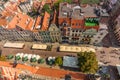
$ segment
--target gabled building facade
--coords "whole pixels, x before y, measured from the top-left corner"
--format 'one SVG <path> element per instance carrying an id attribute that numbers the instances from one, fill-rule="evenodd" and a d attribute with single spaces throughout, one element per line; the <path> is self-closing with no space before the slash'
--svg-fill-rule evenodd
<path id="1" fill-rule="evenodd" d="M 46 12 L 45 11 L 44 16 L 38 16 L 34 19 L 25 14 L 26 13 L 30 11 L 32 6 L 30 2 L 24 1 L 22 3 L 21 1 L 19 7 L 26 11 L 22 11 L 25 13 L 15 12 L 12 18 L 8 17 L 7 18 L 7 25 L 1 23 L 2 27 L 0 29 L 1 29 L 0 34 L 0 40 L 4 39 L 18 41 L 37 41 L 46 43 L 47 41 L 48 43 L 55 42 L 65 43 L 76 44 L 96 44 L 100 43 L 107 33 L 107 29 L 105 29 L 101 30 L 100 25 L 100 24 L 104 24 L 104 20 L 108 18 L 106 17 L 109 17 L 104 10 L 102 11 L 97 11 L 101 14 L 99 16 L 94 13 L 94 11 L 96 7 L 92 6 L 87 7 L 83 8 L 74 2 L 73 4 L 64 3 L 60 3 L 59 8 L 59 13 L 57 17 L 57 12 L 55 10 L 53 14 L 50 14 Z M 35 7 L 39 9 L 39 5 Z M 6 14 L 11 15 L 7 13 L 7 11 L 6 10 L 5 13 Z M 57 19 L 58 17 L 58 21 L 57 23 Z M 102 36 L 99 34 L 103 34 Z M 50 2 L 46 3 L 49 4 L 49 3 Z M 50 4 L 52 4 L 51 1 Z M 58 23 L 58 25 L 55 24 Z M 49 0 L 52 1 L 54 0 Z M 2 36 L 3 35 L 5 36 Z M 101 38 L 98 38 L 99 37 Z M 97 40 L 99 41 L 96 41 Z M 97 43 L 94 43 L 95 42 Z"/>
<path id="2" fill-rule="evenodd" d="M 93 36 L 94 35 L 98 32 L 99 28 L 99 19 L 95 13 L 94 12 L 94 7 L 91 7 L 91 6 L 87 8 L 81 8 L 79 5 L 75 4 L 61 3 L 59 9 L 59 15 L 58 20 L 59 26 L 61 33 L 62 42 L 74 44 L 80 44 L 78 43 L 85 44 L 90 44 L 91 40 L 91 39 Z M 95 30 L 92 34 L 90 31 L 94 30 Z M 91 24 L 93 25 L 90 25 Z"/>
<path id="3" fill-rule="evenodd" d="M 51 42 L 61 42 L 61 36 L 59 28 L 54 24 L 51 24 L 49 28 L 50 35 L 51 39 Z"/>

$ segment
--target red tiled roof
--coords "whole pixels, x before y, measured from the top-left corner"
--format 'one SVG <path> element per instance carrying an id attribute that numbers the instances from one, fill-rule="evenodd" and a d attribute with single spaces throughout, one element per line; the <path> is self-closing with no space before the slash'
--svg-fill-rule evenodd
<path id="1" fill-rule="evenodd" d="M 56 15 L 57 13 L 55 9 L 53 19 L 52 23 L 56 23 Z"/>
<path id="2" fill-rule="evenodd" d="M 46 0 L 46 3 L 52 3 L 52 0 Z"/>
<path id="3" fill-rule="evenodd" d="M 48 28 L 49 24 L 50 14 L 46 12 L 45 12 L 43 21 L 41 30 L 44 31 L 46 31 Z"/>
<path id="4" fill-rule="evenodd" d="M 89 26 L 85 26 L 83 27 L 87 30 L 88 29 L 96 29 L 98 32 L 99 28 L 99 24 L 98 26 L 91 26 L 87 27 Z"/>
<path id="5" fill-rule="evenodd" d="M 82 28 L 83 30 L 84 26 L 84 19 L 80 20 L 72 19 L 71 22 L 72 25 L 71 26 L 74 30 L 74 28 L 78 29 Z"/>
<path id="6" fill-rule="evenodd" d="M 27 70 L 33 72 L 31 73 L 36 73 L 38 69 L 35 68 L 30 66 L 19 64 L 17 64 L 16 68 L 19 69 Z M 0 61 L 0 66 L 11 67 L 13 67 L 13 63 L 2 61 Z"/>
<path id="7" fill-rule="evenodd" d="M 66 74 L 72 75 L 71 76 L 72 78 L 76 80 L 86 80 L 86 75 L 82 73 L 78 72 L 69 71 L 56 69 L 41 67 L 38 68 L 40 69 L 37 69 L 33 67 L 25 65 L 19 64 L 15 67 L 18 69 L 21 69 L 30 71 L 34 74 L 36 74 L 50 77 L 57 78 L 64 78 Z M 0 66 L 3 66 L 12 67 L 12 64 L 11 66 L 9 62 L 0 61 Z"/>
<path id="8" fill-rule="evenodd" d="M 9 62 L 1 61 L 0 62 L 0 66 L 12 67 L 12 66 Z"/>
<path id="9" fill-rule="evenodd" d="M 66 74 L 70 74 L 72 77 L 73 78 L 76 80 L 85 80 L 86 77 L 85 74 L 81 74 L 83 73 L 69 71 L 56 69 L 48 68 L 46 68 L 40 67 L 36 73 L 37 74 L 43 75 L 46 76 L 54 77 L 55 79 L 55 77 L 58 78 L 64 78 Z"/>
<path id="10" fill-rule="evenodd" d="M 18 26 L 22 28 L 23 29 L 27 30 L 31 30 L 33 23 L 34 22 L 32 18 L 25 14 L 19 13 L 18 14 L 17 13 L 8 25 L 8 29 L 15 28 L 17 27 L 15 26 Z"/>
<path id="11" fill-rule="evenodd" d="M 19 64 L 15 67 L 17 68 L 30 71 L 30 72 L 35 73 L 36 73 L 37 69 L 33 67 L 20 64 Z"/>
<path id="12" fill-rule="evenodd" d="M 1 15 L 7 17 L 7 16 L 11 16 L 14 15 L 10 12 L 6 10 L 5 10 L 1 12 Z"/>
<path id="13" fill-rule="evenodd" d="M 46 3 L 51 4 L 53 2 L 54 3 L 58 1 L 59 0 L 46 0 Z"/>
<path id="14" fill-rule="evenodd" d="M 6 26 L 7 24 L 7 20 L 4 18 L 0 18 L 0 26 Z"/>
<path id="15" fill-rule="evenodd" d="M 18 0 L 18 2 L 26 2 L 28 0 Z"/>
<path id="16" fill-rule="evenodd" d="M 36 26 L 40 25 L 41 19 L 41 18 L 42 17 L 38 16 L 35 23 L 35 27 L 38 27 Z"/>

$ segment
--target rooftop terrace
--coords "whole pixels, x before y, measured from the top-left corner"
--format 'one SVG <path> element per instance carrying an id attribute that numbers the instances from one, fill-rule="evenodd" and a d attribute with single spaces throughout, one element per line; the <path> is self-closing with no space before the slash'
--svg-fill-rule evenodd
<path id="1" fill-rule="evenodd" d="M 97 16 L 94 12 L 95 7 L 91 6 L 83 8 L 76 4 L 60 3 L 62 4 L 60 4 L 59 13 L 59 17 L 62 18 L 68 18 L 79 19 L 83 19 L 85 17 L 97 17 Z"/>

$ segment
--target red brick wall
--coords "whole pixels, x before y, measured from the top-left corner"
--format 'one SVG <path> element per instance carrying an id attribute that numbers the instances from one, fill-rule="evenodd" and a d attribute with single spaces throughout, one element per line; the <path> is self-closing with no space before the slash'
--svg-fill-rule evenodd
<path id="1" fill-rule="evenodd" d="M 59 25 L 63 23 L 65 20 L 69 26 L 71 24 L 70 21 L 72 21 L 68 18 L 60 18 L 58 19 Z"/>
<path id="2" fill-rule="evenodd" d="M 71 22 L 71 27 L 74 28 L 84 28 L 84 20 L 83 19 L 81 20 L 76 20 L 72 19 Z"/>
<path id="3" fill-rule="evenodd" d="M 87 30 L 88 29 L 92 29 L 92 28 L 97 30 L 97 32 L 99 28 L 99 24 L 98 26 L 92 26 L 94 27 L 90 26 L 85 26 L 83 27 Z"/>

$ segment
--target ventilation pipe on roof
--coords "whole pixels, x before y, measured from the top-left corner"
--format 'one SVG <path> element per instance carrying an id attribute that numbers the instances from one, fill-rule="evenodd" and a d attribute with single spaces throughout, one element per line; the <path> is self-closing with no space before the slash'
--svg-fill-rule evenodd
<path id="1" fill-rule="evenodd" d="M 74 8 L 73 6 L 73 12 L 76 8 L 77 9 L 81 10 L 81 7 L 79 6 L 75 6 Z"/>

